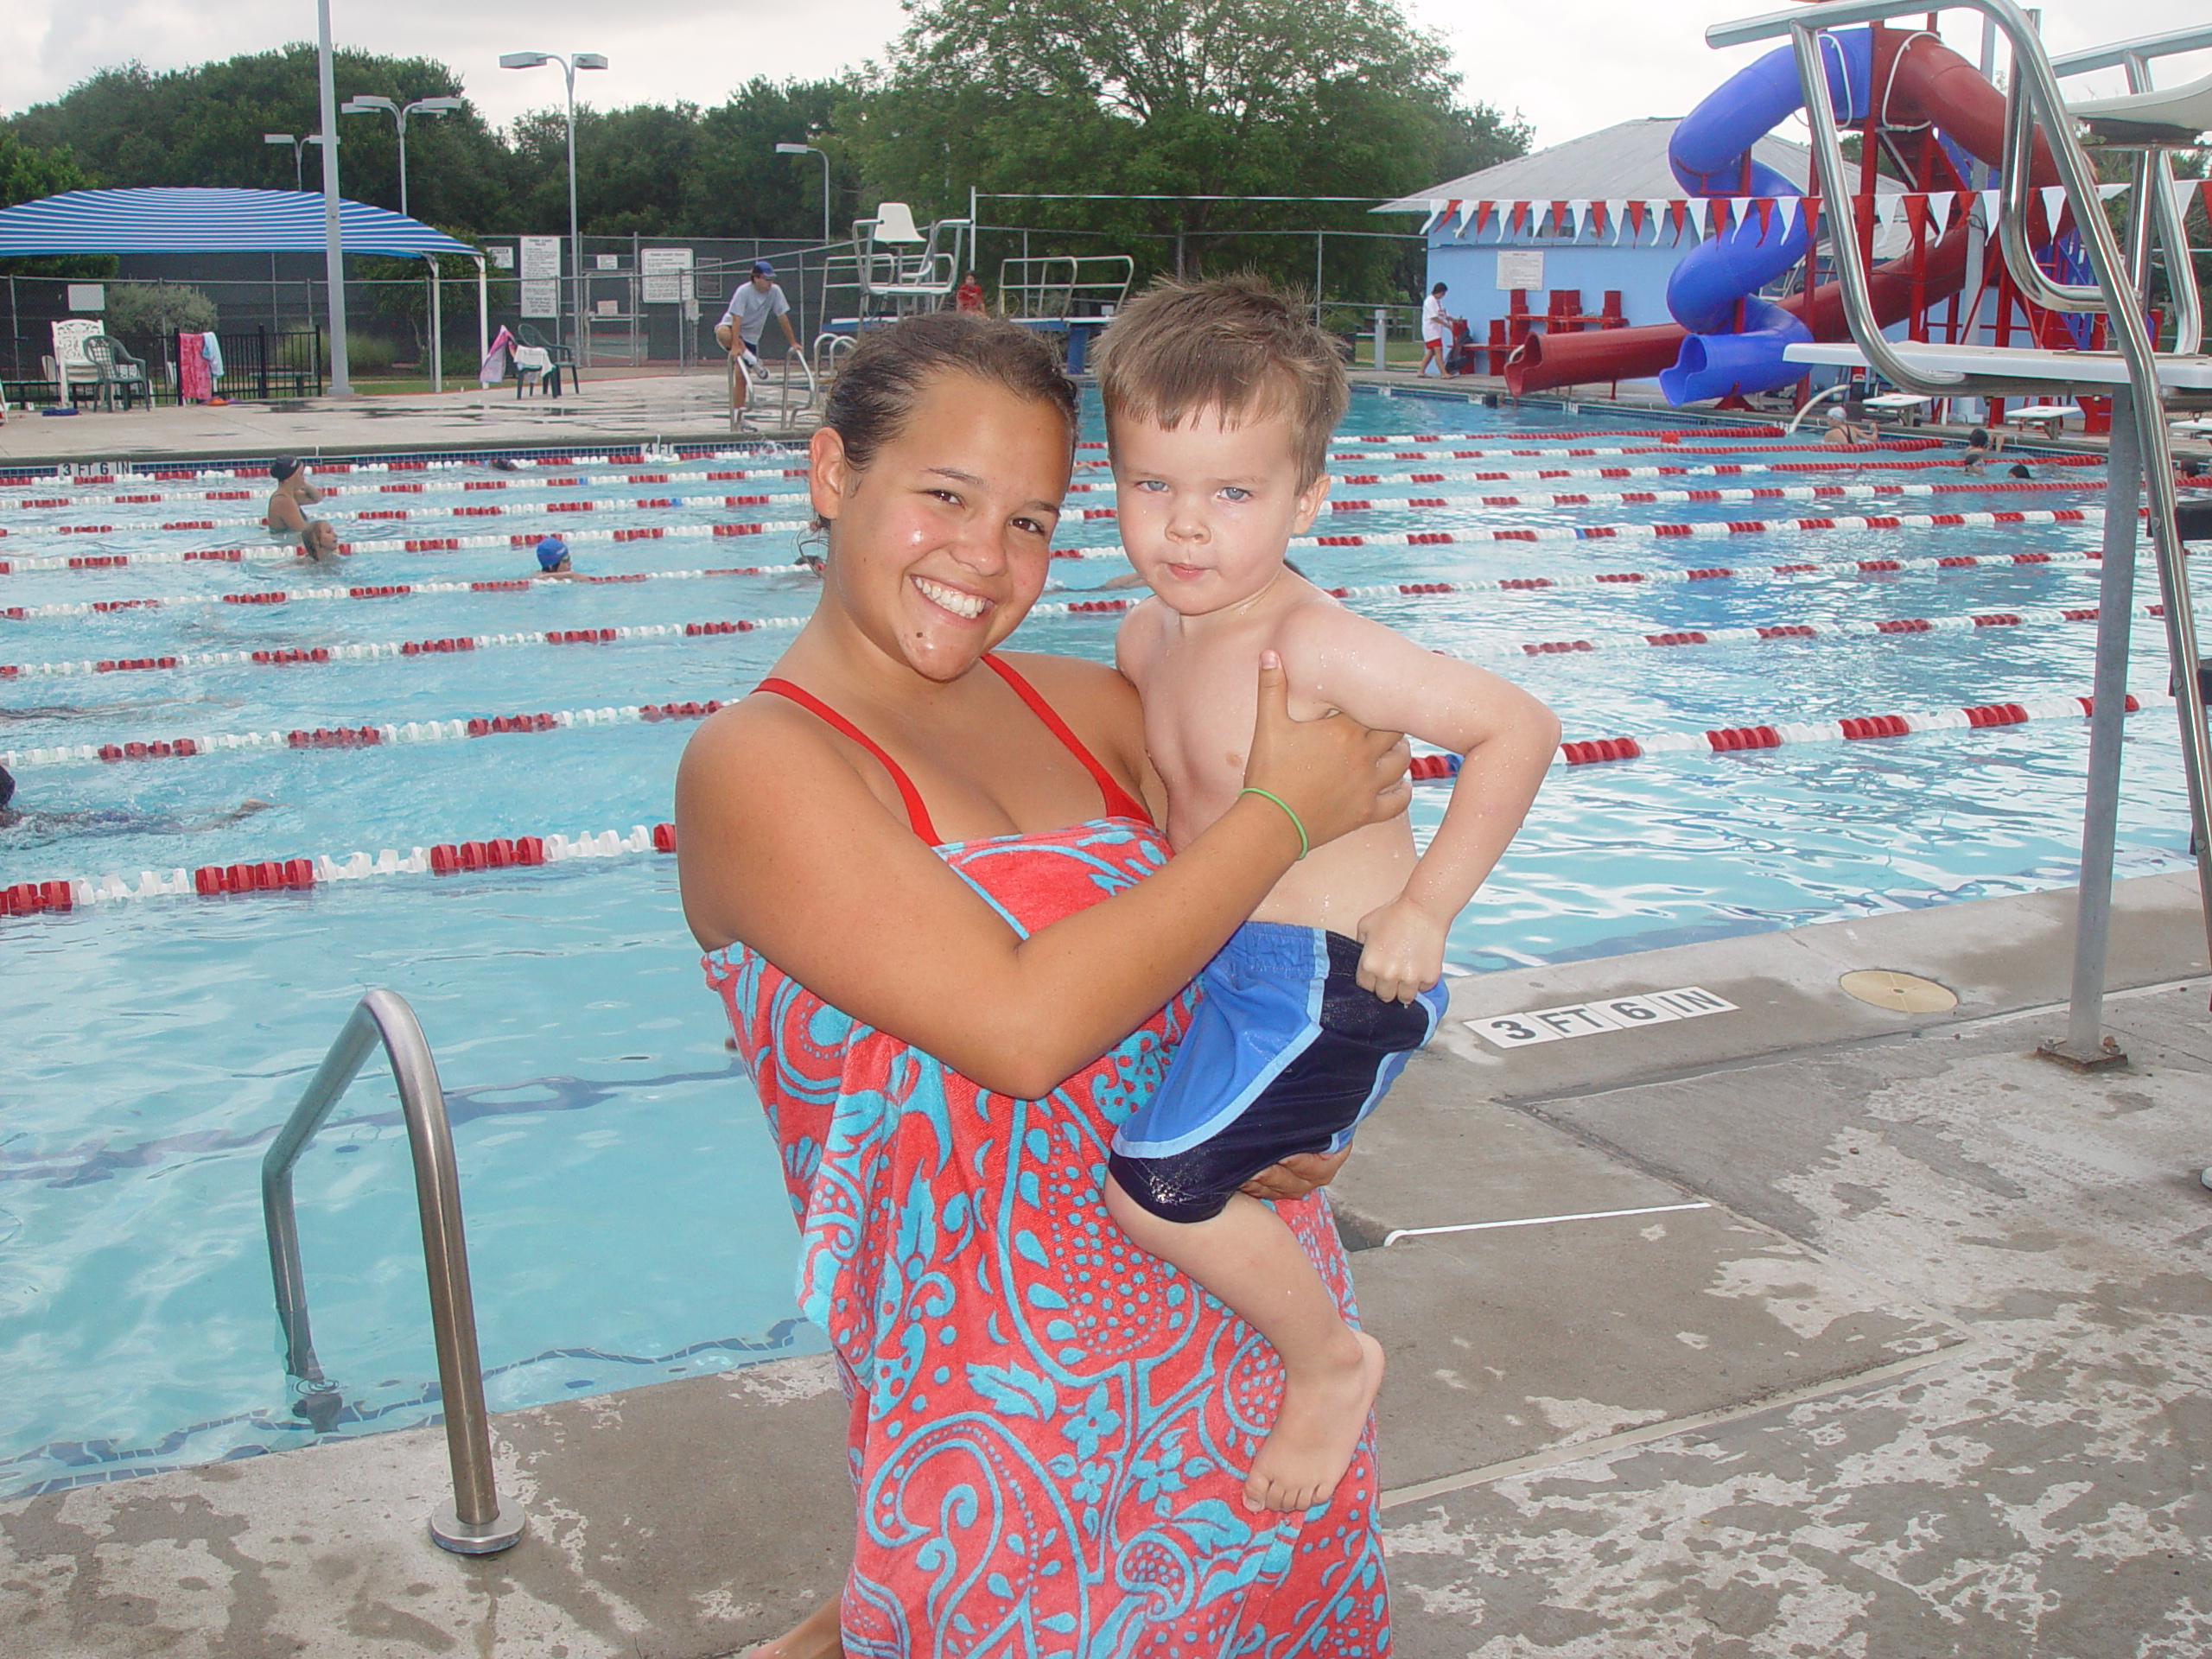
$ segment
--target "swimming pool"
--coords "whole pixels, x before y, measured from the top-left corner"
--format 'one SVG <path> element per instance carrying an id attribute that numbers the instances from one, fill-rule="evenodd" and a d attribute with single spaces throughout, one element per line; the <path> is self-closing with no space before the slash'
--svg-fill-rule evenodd
<path id="1" fill-rule="evenodd" d="M 384 983 L 410 998 L 435 1048 L 456 1123 L 491 1403 L 511 1406 L 803 1350 L 817 1338 L 791 1318 L 791 1222 L 769 1144 L 680 922 L 671 860 L 650 849 L 694 706 L 743 694 L 811 602 L 790 528 L 804 511 L 788 454 L 335 474 L 347 539 L 367 547 L 334 576 L 268 561 L 241 527 L 259 502 L 252 480 L 169 479 L 0 488 L 0 661 L 29 671 L 0 681 L 0 749 L 15 753 L 28 822 L 0 834 L 0 886 L 108 874 L 149 893 L 194 871 L 327 858 L 315 887 L 217 898 L 169 893 L 0 919 L 9 970 L 0 1141 L 0 1496 L 308 1441 L 321 1430 L 289 1414 L 257 1204 L 257 1159 L 360 991 Z M 2088 690 L 2095 595 L 2094 518 L 2051 519 L 2097 503 L 2094 486 L 1799 498 L 1618 499 L 1639 494 L 1967 483 L 1949 466 L 1853 467 L 1777 440 L 1654 419 L 1361 393 L 1346 434 L 1478 434 L 1346 446 L 1334 511 L 1300 563 L 1425 644 L 1497 664 L 1560 709 L 1570 741 L 2023 702 Z M 1556 769 L 1529 828 L 1452 937 L 1454 969 L 1471 972 L 2068 882 L 2075 861 L 2086 725 L 2057 718 L 1870 741 L 1681 753 Z M 434 1373 L 404 1137 L 389 1085 L 365 1077 L 300 1166 L 297 1205 L 320 1352 L 349 1404 L 340 1433 L 427 1421 Z M 2171 714 L 2132 721 L 2120 834 L 2124 868 L 2178 868 L 2188 837 Z M 456 874 L 374 873 L 378 855 L 535 836 L 572 857 Z M 1104 658 L 1116 620 L 1084 594 L 1051 594 L 1016 645 Z M 516 586 L 533 562 L 509 537 L 570 531 L 581 570 L 641 581 Z M 1999 512 L 2018 522 L 1851 527 L 1846 518 Z M 2163 636 L 2145 619 L 2133 685 L 2164 690 Z M 1063 546 L 1110 550 L 1111 518 L 1070 519 Z M 1059 564 L 1067 588 L 1090 588 L 1119 566 L 1107 557 Z M 2095 486 L 2097 468 L 2042 467 L 2041 484 Z M 1859 568 L 1935 556 L 1980 561 L 1944 569 Z M 257 556 L 147 563 L 147 557 L 231 549 Z M 1478 592 L 1402 592 L 1427 585 L 1539 582 Z M 1444 799 L 1431 787 L 1415 803 L 1425 835 Z M 77 759 L 137 743 L 149 758 Z"/>

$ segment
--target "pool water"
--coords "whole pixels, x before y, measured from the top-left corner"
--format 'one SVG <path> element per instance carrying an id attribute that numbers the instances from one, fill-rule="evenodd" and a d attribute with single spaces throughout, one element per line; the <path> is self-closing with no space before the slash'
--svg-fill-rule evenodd
<path id="1" fill-rule="evenodd" d="M 309 1304 L 324 1366 L 346 1407 L 334 1424 L 294 1414 L 277 1344 L 257 1187 L 258 1160 L 355 999 L 388 985 L 415 1006 L 439 1058 L 462 1170 L 488 1394 L 495 1409 L 805 1351 L 819 1336 L 793 1319 L 792 1226 L 771 1144 L 699 977 L 671 860 L 649 851 L 450 875 L 325 881 L 309 892 L 152 898 L 0 919 L 0 1497 L 433 1420 L 437 1410 L 406 1146 L 389 1082 L 366 1073 L 298 1166 Z M 0 752 L 39 753 L 18 768 L 27 817 L 0 835 L 0 886 L 532 836 L 626 834 L 670 817 L 669 787 L 690 720 L 579 724 L 480 738 L 103 763 L 54 758 L 72 746 L 631 709 L 740 696 L 787 642 L 812 592 L 790 573 L 40 614 L 41 607 L 378 584 L 500 582 L 525 574 L 526 548 L 355 556 L 336 576 L 258 559 L 39 570 L 38 558 L 247 547 L 245 530 L 162 530 L 175 521 L 246 515 L 249 502 L 124 504 L 105 486 L 0 486 L 0 661 L 18 665 L 528 634 L 539 644 L 269 667 L 251 663 L 0 680 Z M 2087 725 L 2077 721 L 1555 769 L 1531 821 L 1452 934 L 1457 972 L 1484 971 L 2068 883 L 2077 857 Z M 1934 710 L 2088 690 L 2094 626 L 2063 624 L 1653 650 L 1654 632 L 1939 618 L 2095 604 L 2095 567 L 2069 563 L 1359 599 L 1424 645 L 1501 667 L 1560 711 L 1570 739 Z M 329 505 L 353 541 L 663 526 L 659 540 L 576 540 L 576 565 L 601 575 L 789 565 L 789 530 L 731 538 L 715 524 L 787 521 L 803 512 L 798 479 L 707 480 L 792 458 L 482 468 L 335 477 L 422 492 L 338 495 Z M 1700 457 L 1396 459 L 1484 446 L 1476 440 L 1383 446 L 1343 474 L 1565 469 L 1721 463 L 1741 475 L 1342 486 L 1375 509 L 1327 515 L 1331 535 L 2094 505 L 2095 490 L 2000 488 L 1874 504 L 1638 503 L 1552 505 L 1551 493 L 1847 481 L 1958 482 L 1955 470 L 1771 472 L 1808 458 L 1776 448 Z M 1331 586 L 2094 549 L 2095 522 L 1299 549 Z M 1496 432 L 1494 447 L 1644 448 L 1662 421 L 1361 392 L 1346 434 Z M 2123 869 L 2144 872 L 2184 863 L 2186 812 L 2171 713 L 2135 715 L 2120 823 Z M 1015 644 L 1106 659 L 1111 614 L 1033 617 Z M 2134 685 L 2161 690 L 2165 656 L 2155 621 L 2138 621 Z M 546 645 L 545 632 L 678 625 L 671 633 L 601 644 Z M 452 518 L 449 510 L 591 501 L 594 511 Z M 1064 546 L 1110 549 L 1112 522 L 1070 519 Z M 1122 567 L 1071 559 L 1055 567 L 1068 588 L 1089 588 Z M 639 507 L 639 499 L 769 495 L 766 504 Z M 1584 639 L 1610 649 L 1528 656 L 1524 643 Z M 681 625 L 780 621 L 752 632 L 684 634 Z M 1432 831 L 1446 799 L 1417 792 L 1417 834 Z M 98 506 L 27 507 L 24 499 L 106 495 Z M 2095 486 L 2096 468 L 2049 468 L 2047 479 Z M 143 493 L 252 486 L 172 480 Z M 1685 449 L 1726 440 L 1687 423 Z"/>

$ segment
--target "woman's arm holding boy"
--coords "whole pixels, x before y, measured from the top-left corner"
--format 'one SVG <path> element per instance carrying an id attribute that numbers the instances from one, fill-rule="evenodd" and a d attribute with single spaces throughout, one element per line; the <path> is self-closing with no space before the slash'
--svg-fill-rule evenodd
<path id="1" fill-rule="evenodd" d="M 1312 699 L 1379 728 L 1398 730 L 1464 757 L 1444 817 L 1399 898 L 1362 918 L 1360 984 L 1387 1000 L 1408 1001 L 1440 977 L 1446 933 L 1516 834 L 1556 753 L 1560 725 L 1548 707 L 1529 693 L 1483 668 L 1423 648 L 1390 629 L 1337 606 L 1300 606 L 1287 619 L 1279 642 L 1294 697 Z"/>

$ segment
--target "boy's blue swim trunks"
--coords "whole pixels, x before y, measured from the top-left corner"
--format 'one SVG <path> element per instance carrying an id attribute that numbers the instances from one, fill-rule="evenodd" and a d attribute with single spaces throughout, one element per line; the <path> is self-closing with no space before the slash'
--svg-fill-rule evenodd
<path id="1" fill-rule="evenodd" d="M 1356 983 L 1362 945 L 1344 936 L 1307 926 L 1256 922 L 1242 925 L 1204 970 L 1202 1001 L 1157 1093 L 1120 1127 L 1109 1158 L 1109 1169 L 1125 1192 L 1155 1216 L 1179 1224 L 1211 1219 L 1248 1179 L 1287 1155 L 1339 1150 L 1398 1076 L 1409 1053 L 1431 1038 L 1448 1001 L 1441 982 L 1408 1004 L 1382 1000 Z"/>

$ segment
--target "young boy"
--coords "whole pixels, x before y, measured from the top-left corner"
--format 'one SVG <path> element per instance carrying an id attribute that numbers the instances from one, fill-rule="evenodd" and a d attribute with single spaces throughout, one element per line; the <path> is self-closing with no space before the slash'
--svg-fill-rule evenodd
<path id="1" fill-rule="evenodd" d="M 1446 814 L 1427 852 L 1417 855 L 1407 817 L 1350 834 L 1302 857 L 1205 971 L 1203 1000 L 1160 1091 L 1121 1127 L 1109 1162 L 1109 1210 L 1134 1242 L 1187 1273 L 1274 1344 L 1284 1363 L 1284 1394 L 1275 1423 L 1249 1470 L 1243 1497 L 1255 1510 L 1300 1510 L 1327 1501 L 1354 1454 L 1383 1372 L 1380 1345 L 1348 1327 L 1285 1222 L 1240 1186 L 1290 1154 L 1338 1151 L 1444 1014 L 1441 974 L 1446 930 L 1516 832 L 1553 757 L 1560 727 L 1543 704 L 1493 674 L 1427 650 L 1346 608 L 1286 567 L 1287 543 L 1310 525 L 1327 493 L 1326 448 L 1349 395 L 1336 351 L 1306 314 L 1253 279 L 1185 284 L 1162 283 L 1121 310 L 1105 337 L 1100 372 L 1123 540 L 1136 570 L 1155 594 L 1128 615 L 1117 639 L 1117 664 L 1141 694 L 1147 750 L 1166 788 L 1168 839 L 1179 849 L 1240 798 L 1262 653 L 1280 655 L 1300 718 L 1340 709 L 1373 728 L 1402 731 L 1465 756 Z"/>

